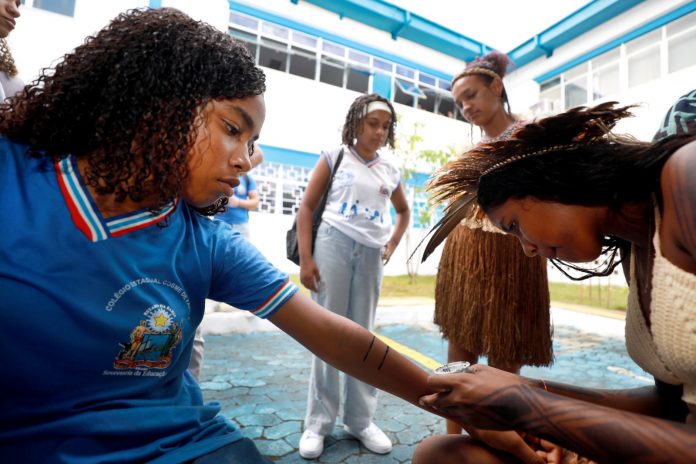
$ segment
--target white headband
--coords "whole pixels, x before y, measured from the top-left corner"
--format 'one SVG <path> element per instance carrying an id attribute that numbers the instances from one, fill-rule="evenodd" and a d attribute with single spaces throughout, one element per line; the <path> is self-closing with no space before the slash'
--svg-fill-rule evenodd
<path id="1" fill-rule="evenodd" d="M 388 104 L 382 101 L 373 101 L 367 105 L 363 116 L 364 116 L 374 111 L 380 110 L 388 112 L 389 114 L 393 114 Z"/>

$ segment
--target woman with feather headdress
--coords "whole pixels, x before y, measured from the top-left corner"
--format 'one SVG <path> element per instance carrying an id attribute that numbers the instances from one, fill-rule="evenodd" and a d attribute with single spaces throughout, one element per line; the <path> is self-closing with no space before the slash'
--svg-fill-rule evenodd
<path id="1" fill-rule="evenodd" d="M 486 366 L 473 365 L 463 374 L 431 376 L 429 385 L 440 392 L 422 397 L 420 403 L 456 417 L 468 428 L 494 434 L 516 432 L 535 448 L 537 456 L 547 462 L 647 462 L 696 463 L 696 323 L 696 184 L 696 135 L 676 135 L 651 144 L 610 132 L 617 122 L 631 114 L 629 109 L 610 102 L 590 108 L 579 108 L 520 127 L 508 139 L 480 145 L 443 168 L 430 185 L 436 199 L 448 203 L 445 219 L 453 214 L 470 218 L 483 211 L 486 221 L 519 240 L 527 256 L 543 256 L 564 269 L 573 268 L 586 276 L 609 275 L 621 262 L 619 250 L 630 250 L 631 259 L 622 262 L 630 283 L 626 324 L 626 351 L 637 364 L 655 377 L 655 385 L 623 390 L 591 389 L 522 377 Z M 420 445 L 412 462 L 450 463 L 537 462 L 530 459 L 522 461 L 467 437 L 451 436 L 430 438 Z M 598 269 L 572 263 L 592 262 L 601 255 L 608 257 Z M 561 457 L 559 445 L 567 450 Z"/>

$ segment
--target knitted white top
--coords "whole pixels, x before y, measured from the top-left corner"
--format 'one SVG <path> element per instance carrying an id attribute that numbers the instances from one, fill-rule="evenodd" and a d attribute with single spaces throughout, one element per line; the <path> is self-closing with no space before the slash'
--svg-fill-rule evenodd
<path id="1" fill-rule="evenodd" d="M 626 323 L 626 342 L 628 353 L 637 364 L 660 380 L 670 384 L 684 384 L 684 390 L 682 400 L 691 405 L 696 405 L 696 276 L 679 268 L 666 259 L 661 253 L 659 232 L 660 228 L 660 215 L 656 208 L 656 231 L 653 237 L 653 243 L 655 250 L 652 279 L 650 320 L 651 324 L 649 329 L 640 307 L 637 283 L 634 270 L 635 254 L 632 252 L 630 285 Z"/>

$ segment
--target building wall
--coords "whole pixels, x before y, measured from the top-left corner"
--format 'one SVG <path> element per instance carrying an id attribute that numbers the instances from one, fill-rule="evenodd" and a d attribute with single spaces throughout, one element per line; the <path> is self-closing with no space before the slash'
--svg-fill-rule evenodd
<path id="1" fill-rule="evenodd" d="M 668 17 L 676 10 L 692 5 L 694 1 L 678 0 L 647 0 L 554 50 L 552 56 L 538 59 L 512 72 L 506 82 L 513 110 L 533 116 L 534 112 L 529 110 L 544 96 L 540 94 L 540 85 L 535 79 L 565 64 L 579 59 L 622 36 L 637 31 L 662 17 Z M 623 121 L 617 126 L 617 130 L 629 133 L 643 140 L 650 140 L 656 131 L 666 111 L 677 98 L 693 88 L 696 66 L 692 65 L 671 74 L 667 68 L 668 42 L 664 35 L 660 41 L 660 76 L 643 84 L 632 86 L 628 85 L 627 55 L 631 52 L 631 45 L 622 44 L 615 49 L 619 57 L 619 90 L 590 101 L 587 103 L 598 103 L 602 101 L 616 100 L 623 104 L 640 104 L 635 110 L 636 117 Z M 649 34 L 666 35 L 666 27 L 661 27 L 636 38 L 627 44 L 635 44 L 647 38 Z M 692 12 L 689 20 L 696 27 L 696 16 Z M 694 39 L 692 50 L 696 49 L 696 39 Z M 546 111 L 539 111 L 537 115 L 550 113 Z M 557 108 L 549 112 L 556 112 Z"/>

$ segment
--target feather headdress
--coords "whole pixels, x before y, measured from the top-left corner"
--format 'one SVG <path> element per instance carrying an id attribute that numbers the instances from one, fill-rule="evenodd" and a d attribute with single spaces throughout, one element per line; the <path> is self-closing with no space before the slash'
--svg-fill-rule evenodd
<path id="1" fill-rule="evenodd" d="M 619 120 L 630 115 L 630 106 L 616 107 L 617 102 L 608 102 L 592 107 L 577 107 L 560 114 L 527 124 L 514 131 L 509 139 L 482 143 L 442 167 L 428 183 L 427 188 L 436 203 L 447 204 L 442 218 L 430 232 L 431 236 L 423 252 L 422 258 L 423 262 L 462 220 L 482 222 L 486 221 L 485 215 L 478 206 L 478 190 L 482 178 L 524 159 L 576 150 L 595 144 L 611 143 L 619 139 L 611 134 L 611 130 Z"/>

